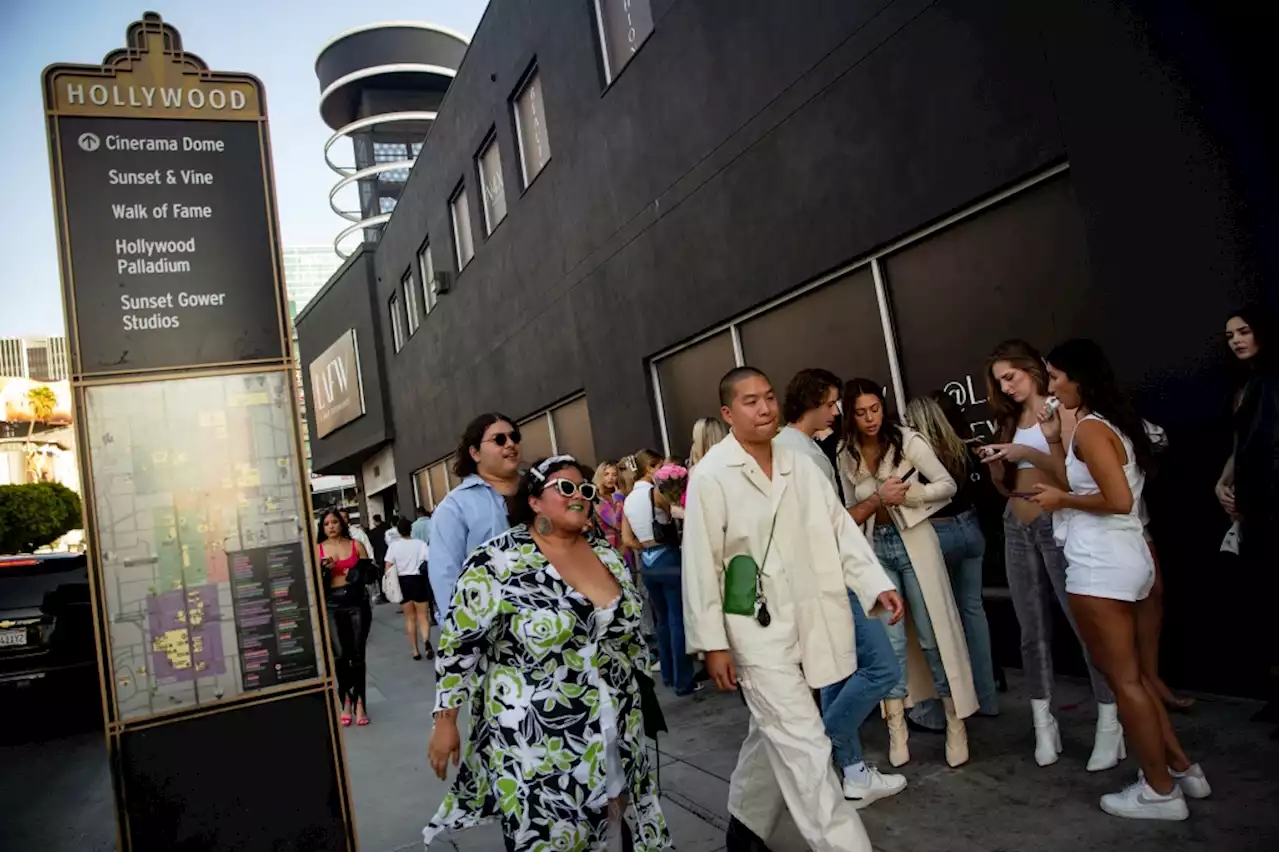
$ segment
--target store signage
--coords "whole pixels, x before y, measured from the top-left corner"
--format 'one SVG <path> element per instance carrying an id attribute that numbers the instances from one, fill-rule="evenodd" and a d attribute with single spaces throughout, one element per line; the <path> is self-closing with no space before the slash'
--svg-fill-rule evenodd
<path id="1" fill-rule="evenodd" d="M 322 438 L 342 426 L 362 416 L 366 412 L 359 365 L 355 329 L 349 329 L 309 365 L 317 438 Z"/>
<path id="2" fill-rule="evenodd" d="M 104 67 L 59 65 L 45 71 L 45 85 L 56 205 L 63 240 L 62 258 L 72 341 L 72 371 L 80 377 L 283 359 L 287 336 L 279 318 L 277 251 L 264 106 L 259 83 L 251 76 L 209 72 L 200 60 L 165 43 L 164 33 L 142 29 L 132 50 L 118 51 Z"/>

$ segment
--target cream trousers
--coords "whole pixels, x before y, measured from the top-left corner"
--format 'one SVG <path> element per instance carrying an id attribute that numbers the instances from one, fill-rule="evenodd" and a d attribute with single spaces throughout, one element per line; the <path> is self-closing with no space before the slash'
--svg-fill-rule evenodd
<path id="1" fill-rule="evenodd" d="M 731 780 L 728 807 L 729 813 L 767 842 L 786 806 L 805 841 L 816 852 L 872 852 L 872 846 L 852 802 L 846 801 L 832 762 L 831 744 L 826 734 L 820 713 L 798 665 L 779 668 L 738 667 L 737 677 L 751 715 L 748 735 L 742 746 Z"/>

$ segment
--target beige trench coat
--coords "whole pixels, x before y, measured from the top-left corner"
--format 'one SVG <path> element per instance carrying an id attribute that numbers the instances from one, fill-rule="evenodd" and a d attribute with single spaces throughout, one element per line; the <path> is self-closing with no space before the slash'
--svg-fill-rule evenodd
<path id="1" fill-rule="evenodd" d="M 731 435 L 714 447 L 693 470 L 688 487 L 683 545 L 683 586 L 686 644 L 689 653 L 730 649 L 737 665 L 767 667 L 802 665 L 806 682 L 814 689 L 843 680 L 856 670 L 854 625 L 846 588 L 853 590 L 868 613 L 878 610 L 877 596 L 895 587 L 876 559 L 870 545 L 836 497 L 828 479 L 813 462 L 774 440 L 771 479 Z M 752 617 L 723 613 L 724 569 L 731 558 L 742 553 L 752 556 L 763 569 L 763 588 L 773 622 L 765 628 Z"/>
<path id="2" fill-rule="evenodd" d="M 893 466 L 884 459 L 873 477 L 862 464 L 856 468 L 847 448 L 839 453 L 838 465 L 847 502 L 850 507 L 870 498 L 881 482 L 908 472 L 913 466 L 928 483 L 923 485 L 915 476 L 901 512 L 891 512 L 922 590 L 958 717 L 965 718 L 976 712 L 978 705 L 964 632 L 938 539 L 928 516 L 949 502 L 956 491 L 955 481 L 924 438 L 918 432 L 903 428 L 903 457 Z M 930 670 L 919 646 L 908 610 L 908 705 L 936 696 Z M 872 516 L 865 525 L 866 538 L 871 541 L 875 520 Z"/>

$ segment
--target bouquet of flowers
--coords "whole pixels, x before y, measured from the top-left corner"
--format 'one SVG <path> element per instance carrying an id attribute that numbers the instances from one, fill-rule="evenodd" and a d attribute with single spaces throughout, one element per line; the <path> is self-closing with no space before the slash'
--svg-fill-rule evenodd
<path id="1" fill-rule="evenodd" d="M 688 470 L 679 464 L 670 462 L 657 469 L 653 476 L 654 485 L 671 506 L 684 506 L 686 489 L 688 480 Z"/>

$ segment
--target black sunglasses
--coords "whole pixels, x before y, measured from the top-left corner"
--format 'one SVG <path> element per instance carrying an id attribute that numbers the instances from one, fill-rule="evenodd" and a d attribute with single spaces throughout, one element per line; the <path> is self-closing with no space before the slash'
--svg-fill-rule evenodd
<path id="1" fill-rule="evenodd" d="M 518 428 L 511 431 L 499 433 L 483 441 L 490 441 L 500 448 L 504 447 L 509 439 L 515 445 L 521 444 L 521 434 Z"/>
<path id="2" fill-rule="evenodd" d="M 589 482 L 577 483 L 567 479 L 561 478 L 548 481 L 544 487 L 551 487 L 565 498 L 571 498 L 579 493 L 583 499 L 589 502 L 594 501 L 597 495 L 597 489 L 595 485 Z"/>

